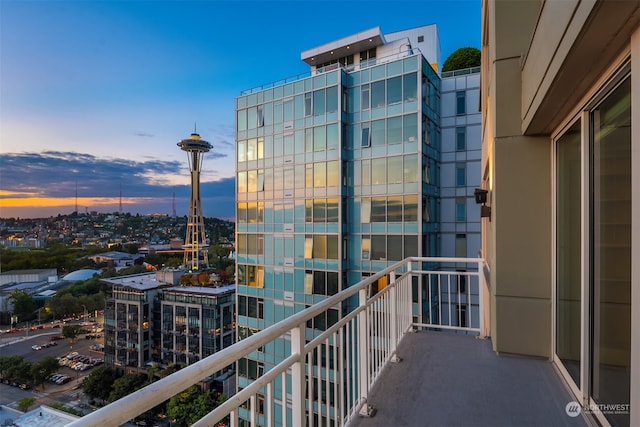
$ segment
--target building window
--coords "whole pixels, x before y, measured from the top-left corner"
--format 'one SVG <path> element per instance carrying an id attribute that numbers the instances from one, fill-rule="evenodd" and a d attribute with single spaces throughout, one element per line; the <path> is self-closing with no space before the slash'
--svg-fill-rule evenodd
<path id="1" fill-rule="evenodd" d="M 466 198 L 458 197 L 460 198 L 456 198 L 455 205 L 455 214 L 456 222 L 465 222 L 466 220 Z"/>
<path id="2" fill-rule="evenodd" d="M 362 127 L 361 144 L 362 147 L 369 147 L 371 144 L 370 133 L 370 129 L 367 125 L 366 127 Z"/>
<path id="3" fill-rule="evenodd" d="M 361 108 L 362 110 L 366 110 L 370 108 L 370 86 L 368 83 L 361 86 Z"/>
<path id="4" fill-rule="evenodd" d="M 462 151 L 466 150 L 466 127 L 456 127 L 456 150 L 458 151 Z"/>
<path id="5" fill-rule="evenodd" d="M 403 93 L 402 92 L 402 77 L 397 77 L 391 78 L 387 80 L 387 105 L 391 105 L 396 104 L 402 102 Z"/>
<path id="6" fill-rule="evenodd" d="M 464 258 L 467 254 L 467 243 L 466 234 L 456 234 L 455 245 L 455 256 Z"/>
<path id="7" fill-rule="evenodd" d="M 237 295 L 238 307 L 238 315 L 261 319 L 264 319 L 264 302 L 259 298 L 242 295 Z"/>
<path id="8" fill-rule="evenodd" d="M 386 239 L 386 235 L 372 235 L 371 238 L 371 260 L 387 260 Z"/>
<path id="9" fill-rule="evenodd" d="M 417 101 L 417 73 L 410 73 L 412 74 L 407 74 L 403 76 L 403 101 L 407 102 L 412 101 Z"/>
<path id="10" fill-rule="evenodd" d="M 467 276 L 463 273 L 465 273 L 465 270 L 455 270 L 459 273 L 462 273 L 457 275 L 457 293 L 461 294 L 466 292 L 466 288 Z"/>
<path id="11" fill-rule="evenodd" d="M 367 50 L 360 52 L 360 62 L 364 62 L 368 60 L 376 58 L 376 48 L 372 48 Z"/>
<path id="12" fill-rule="evenodd" d="M 307 290 L 306 282 L 310 280 L 309 288 L 312 294 L 329 296 L 338 293 L 339 289 L 338 272 L 314 271 L 307 270 L 305 273 L 305 294 Z"/>
<path id="13" fill-rule="evenodd" d="M 313 92 L 313 116 L 319 116 L 325 114 L 326 104 L 325 93 L 325 89 L 321 89 Z"/>
<path id="14" fill-rule="evenodd" d="M 424 41 L 424 36 L 418 36 L 417 40 L 419 44 L 420 43 Z"/>
<path id="15" fill-rule="evenodd" d="M 468 326 L 467 317 L 467 309 L 466 305 L 461 304 L 457 304 L 457 326 L 462 327 L 466 327 Z"/>
<path id="16" fill-rule="evenodd" d="M 431 206 L 430 201 L 428 197 L 427 197 L 423 199 L 423 213 L 422 217 L 424 222 L 431 222 Z"/>
<path id="17" fill-rule="evenodd" d="M 456 164 L 456 186 L 465 186 L 466 184 L 466 169 L 465 164 L 459 163 L 461 164 Z"/>
<path id="18" fill-rule="evenodd" d="M 264 125 L 264 117 L 263 106 L 261 105 L 260 104 L 257 108 L 257 127 L 263 127 Z"/>
<path id="19" fill-rule="evenodd" d="M 369 237 L 363 237 L 361 247 L 362 245 L 362 255 L 361 255 L 363 260 L 369 260 L 370 256 L 371 242 Z"/>
<path id="20" fill-rule="evenodd" d="M 373 108 L 384 107 L 386 100 L 386 88 L 385 81 L 381 80 L 371 84 L 371 107 Z"/>
<path id="21" fill-rule="evenodd" d="M 402 138 L 403 124 L 403 117 L 401 116 L 391 118 L 387 119 L 387 144 L 391 145 L 394 144 L 398 144 L 403 142 Z"/>
<path id="22" fill-rule="evenodd" d="M 304 116 L 307 117 L 312 115 L 313 111 L 312 106 L 312 102 L 313 96 L 311 92 L 307 92 L 309 93 L 305 93 L 304 100 Z"/>
<path id="23" fill-rule="evenodd" d="M 381 146 L 385 145 L 386 141 L 386 120 L 382 119 L 383 120 L 376 120 L 371 123 L 371 145 L 376 146 Z"/>
<path id="24" fill-rule="evenodd" d="M 456 113 L 457 115 L 461 115 L 466 114 L 466 95 L 465 91 L 460 91 L 456 92 Z"/>
<path id="25" fill-rule="evenodd" d="M 581 309 L 576 309 L 582 305 L 581 290 L 581 257 L 576 255 L 581 253 L 582 238 L 581 233 L 581 161 L 582 157 L 581 140 L 582 121 L 577 121 L 556 141 L 556 274 L 556 354 L 565 366 L 577 368 L 567 370 L 576 384 L 580 387 L 581 342 L 576 339 L 568 339 L 565 337 L 579 337 L 581 333 Z"/>
<path id="26" fill-rule="evenodd" d="M 319 234 L 317 235 L 309 235 L 305 236 L 304 251 L 305 259 L 338 259 L 338 239 L 337 235 L 323 235 Z"/>

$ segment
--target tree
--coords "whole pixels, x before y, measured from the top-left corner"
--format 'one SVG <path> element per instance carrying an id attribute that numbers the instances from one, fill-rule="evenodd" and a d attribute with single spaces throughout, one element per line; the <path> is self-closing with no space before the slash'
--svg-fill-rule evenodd
<path id="1" fill-rule="evenodd" d="M 442 72 L 450 71 L 474 67 L 481 65 L 481 52 L 479 49 L 472 47 L 463 47 L 465 48 L 460 48 L 453 52 L 445 61 L 443 65 Z"/>
<path id="2" fill-rule="evenodd" d="M 225 271 L 227 274 L 228 280 L 234 280 L 235 276 L 235 266 L 233 265 L 226 267 Z"/>
<path id="3" fill-rule="evenodd" d="M 26 362 L 22 356 L 0 356 L 0 373 L 3 379 L 14 379 L 22 381 L 22 380 L 26 381 L 30 379 L 29 377 L 31 365 L 31 363 L 27 361 Z"/>
<path id="4" fill-rule="evenodd" d="M 23 412 L 27 412 L 28 408 L 36 401 L 36 399 L 32 397 L 26 397 L 17 401 L 18 409 Z"/>
<path id="5" fill-rule="evenodd" d="M 35 302 L 31 296 L 27 293 L 23 291 L 19 290 L 13 290 L 9 295 L 8 299 L 12 302 L 13 306 L 13 312 L 17 315 L 19 319 L 25 319 L 23 320 L 31 319 L 36 308 Z"/>
<path id="6" fill-rule="evenodd" d="M 117 379 L 113 383 L 111 391 L 108 401 L 113 402 L 132 393 L 141 388 L 146 384 L 147 378 L 145 374 L 128 373 Z"/>
<path id="7" fill-rule="evenodd" d="M 100 366 L 102 367 L 95 368 L 85 379 L 82 386 L 84 393 L 91 398 L 98 398 L 103 400 L 107 400 L 111 392 L 111 387 L 116 377 L 115 371 L 111 368 L 107 366 Z"/>
<path id="8" fill-rule="evenodd" d="M 215 403 L 210 392 L 202 393 L 197 386 L 192 386 L 172 397 L 167 405 L 167 415 L 173 422 L 179 426 L 190 426 L 210 412 L 215 408 Z"/>
<path id="9" fill-rule="evenodd" d="M 64 325 L 62 328 L 62 334 L 65 338 L 69 338 L 72 342 L 77 336 L 81 334 L 83 330 L 81 326 L 79 325 Z"/>
<path id="10" fill-rule="evenodd" d="M 52 298 L 45 303 L 45 307 L 56 317 L 61 318 L 72 314 L 77 311 L 77 299 L 70 294 L 65 293 L 59 295 L 57 294 Z"/>
<path id="11" fill-rule="evenodd" d="M 183 258 L 177 257 L 171 257 L 166 260 L 165 265 L 167 267 L 171 267 L 176 268 L 182 265 L 183 261 Z"/>
<path id="12" fill-rule="evenodd" d="M 33 380 L 34 386 L 41 385 L 44 387 L 45 381 L 47 377 L 58 370 L 60 366 L 58 360 L 54 357 L 45 357 L 31 366 L 30 373 Z"/>

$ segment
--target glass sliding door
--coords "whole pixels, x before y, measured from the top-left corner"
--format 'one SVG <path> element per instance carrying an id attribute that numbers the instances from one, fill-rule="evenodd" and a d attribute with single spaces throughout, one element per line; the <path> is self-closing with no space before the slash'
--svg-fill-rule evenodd
<path id="1" fill-rule="evenodd" d="M 577 121 L 557 140 L 556 145 L 556 305 L 555 344 L 556 354 L 579 389 L 580 387 L 581 345 L 581 309 L 582 305 L 581 294 L 581 190 L 582 175 L 581 168 L 582 159 L 581 142 L 581 121 Z"/>
<path id="2" fill-rule="evenodd" d="M 591 380 L 590 395 L 597 404 L 608 405 L 630 404 L 631 314 L 631 82 L 628 76 L 591 112 L 591 197 L 591 207 L 592 215 L 590 247 L 591 259 L 591 353 L 590 374 Z M 602 411 L 613 426 L 628 426 L 630 422 L 629 412 L 617 414 L 613 411 Z"/>

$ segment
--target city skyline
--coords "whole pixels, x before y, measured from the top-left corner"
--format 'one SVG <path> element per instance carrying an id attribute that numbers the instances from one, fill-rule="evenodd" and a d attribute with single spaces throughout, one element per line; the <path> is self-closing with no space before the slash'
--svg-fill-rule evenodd
<path id="1" fill-rule="evenodd" d="M 443 62 L 457 47 L 480 47 L 480 1 L 370 2 L 366 9 L 359 1 L 342 2 L 338 10 L 327 2 L 240 2 L 175 2 L 28 2 L 6 1 L 1 3 L 0 94 L 0 137 L 0 217 L 45 217 L 74 211 L 77 199 L 78 211 L 114 212 L 120 210 L 133 213 L 171 213 L 174 204 L 179 217 L 187 213 L 189 192 L 189 169 L 176 143 L 194 129 L 213 145 L 202 173 L 203 210 L 206 217 L 234 218 L 235 161 L 234 100 L 243 90 L 281 79 L 285 74 L 309 72 L 300 58 L 300 52 L 352 33 L 380 26 L 386 33 L 436 22 L 439 30 Z M 262 81 L 256 81 L 252 69 L 264 63 L 270 67 L 261 67 Z M 409 7 L 418 13 L 406 14 Z"/>

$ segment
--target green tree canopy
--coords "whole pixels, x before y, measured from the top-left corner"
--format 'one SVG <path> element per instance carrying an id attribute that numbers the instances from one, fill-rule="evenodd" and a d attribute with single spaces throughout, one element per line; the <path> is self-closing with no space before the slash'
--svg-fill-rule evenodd
<path id="1" fill-rule="evenodd" d="M 32 365 L 30 370 L 31 376 L 33 380 L 34 385 L 43 385 L 43 389 L 47 377 L 58 370 L 60 366 L 58 360 L 54 357 L 49 356 L 44 358 Z"/>
<path id="2" fill-rule="evenodd" d="M 103 400 L 107 400 L 111 391 L 111 387 L 116 377 L 115 371 L 111 368 L 107 366 L 100 366 L 102 367 L 95 368 L 85 379 L 82 386 L 84 393 L 93 398 L 98 398 Z"/>
<path id="3" fill-rule="evenodd" d="M 31 380 L 30 374 L 31 372 L 31 362 L 27 361 L 21 356 L 0 356 L 0 373 L 4 379 L 11 379 L 23 382 L 27 382 Z"/>
<path id="4" fill-rule="evenodd" d="M 456 50 L 446 59 L 443 65 L 442 72 L 457 70 L 480 66 L 481 62 L 481 52 L 479 49 L 472 47 L 464 47 Z"/>
<path id="5" fill-rule="evenodd" d="M 73 341 L 77 336 L 81 334 L 83 330 L 81 326 L 72 324 L 73 325 L 64 325 L 62 328 L 62 335 L 66 338 L 68 338 Z"/>
<path id="6" fill-rule="evenodd" d="M 34 311 L 36 310 L 36 306 L 34 301 L 32 297 L 27 293 L 23 291 L 19 290 L 13 290 L 9 295 L 8 299 L 12 302 L 13 306 L 13 313 L 17 315 L 19 321 L 23 321 L 31 319 L 34 317 Z"/>
<path id="7" fill-rule="evenodd" d="M 27 412 L 27 411 L 32 404 L 36 401 L 36 399 L 32 397 L 26 397 L 17 401 L 18 409 L 23 412 Z"/>
<path id="8" fill-rule="evenodd" d="M 57 294 L 45 303 L 45 307 L 47 308 L 47 312 L 60 319 L 69 316 L 77 311 L 77 299 L 72 295 L 68 293 L 61 293 Z"/>
<path id="9" fill-rule="evenodd" d="M 202 393 L 197 386 L 192 386 L 172 397 L 167 405 L 167 416 L 171 419 L 173 423 L 179 426 L 190 426 L 210 412 L 216 407 L 215 402 L 210 392 Z"/>
<path id="10" fill-rule="evenodd" d="M 111 391 L 108 401 L 113 402 L 132 393 L 142 387 L 147 383 L 147 375 L 145 374 L 128 373 L 117 379 L 113 383 Z"/>

